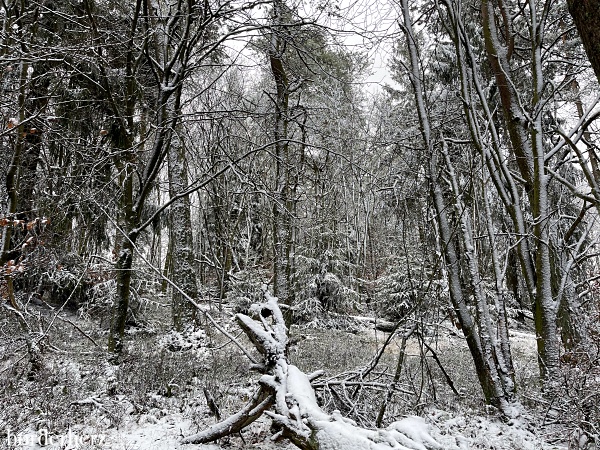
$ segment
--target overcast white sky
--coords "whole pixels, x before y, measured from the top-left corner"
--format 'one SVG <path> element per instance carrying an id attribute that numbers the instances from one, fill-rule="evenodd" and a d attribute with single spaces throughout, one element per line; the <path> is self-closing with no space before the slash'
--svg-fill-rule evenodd
<path id="1" fill-rule="evenodd" d="M 367 51 L 372 65 L 371 69 L 372 75 L 365 80 L 369 85 L 369 89 L 374 89 L 383 83 L 392 83 L 387 67 L 393 44 L 394 37 L 398 31 L 396 20 L 398 16 L 397 5 L 391 0 L 378 1 L 374 0 L 340 0 L 329 4 L 329 8 L 335 8 L 339 13 L 339 17 L 333 16 L 322 16 L 320 22 L 329 27 L 334 31 L 339 31 L 339 39 L 345 45 L 354 50 Z"/>
<path id="2" fill-rule="evenodd" d="M 318 17 L 318 22 L 330 29 L 337 42 L 352 50 L 367 52 L 368 58 L 372 65 L 370 69 L 371 75 L 364 80 L 367 85 L 367 89 L 373 92 L 378 90 L 384 83 L 393 84 L 387 68 L 394 38 L 398 31 L 396 20 L 398 13 L 392 0 L 381 1 L 373 0 L 361 0 L 355 1 L 341 0 L 337 2 L 327 2 L 326 8 Z M 228 41 L 233 55 L 241 53 L 238 57 L 238 63 L 247 64 L 251 72 L 251 66 L 260 67 L 265 61 L 255 61 L 256 55 L 245 48 L 248 42 L 247 37 Z M 316 4 L 319 0 L 298 1 L 299 9 L 299 14 L 304 17 L 315 17 Z M 267 13 L 266 7 L 253 13 L 258 15 Z M 328 11 L 333 11 L 337 14 L 329 15 Z"/>

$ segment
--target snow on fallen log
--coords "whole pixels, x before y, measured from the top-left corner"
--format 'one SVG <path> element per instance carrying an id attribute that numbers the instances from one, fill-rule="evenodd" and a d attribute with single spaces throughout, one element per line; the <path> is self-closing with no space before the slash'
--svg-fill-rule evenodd
<path id="1" fill-rule="evenodd" d="M 426 450 L 443 448 L 431 436 L 429 427 L 422 418 L 410 417 L 391 424 L 386 429 L 367 429 L 359 427 L 353 420 L 343 417 L 337 410 L 330 414 L 322 410 L 318 404 L 309 376 L 287 361 L 287 329 L 276 298 L 265 292 L 265 302 L 251 306 L 252 318 L 241 313 L 236 316 L 237 322 L 263 357 L 262 364 L 254 366 L 262 372 L 257 391 L 251 400 L 241 411 L 197 434 L 183 439 L 183 443 L 207 443 L 237 432 L 265 414 L 271 418 L 277 430 L 271 439 L 276 440 L 288 439 L 303 450 Z"/>
<path id="2" fill-rule="evenodd" d="M 363 316 L 358 316 L 350 315 L 349 318 L 354 320 L 358 322 L 373 324 L 376 330 L 386 332 L 394 332 L 398 327 L 398 323 L 388 321 L 383 319 Z"/>

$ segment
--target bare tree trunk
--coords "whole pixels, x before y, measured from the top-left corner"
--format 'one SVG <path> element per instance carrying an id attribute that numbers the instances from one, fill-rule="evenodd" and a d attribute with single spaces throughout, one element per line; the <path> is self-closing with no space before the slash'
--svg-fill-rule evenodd
<path id="1" fill-rule="evenodd" d="M 552 378 L 557 375 L 559 351 L 556 322 L 557 306 L 552 294 L 552 274 L 550 256 L 550 213 L 548 195 L 548 184 L 549 180 L 546 170 L 542 123 L 542 110 L 544 103 L 541 97 L 544 85 L 541 56 L 541 36 L 543 24 L 538 23 L 538 16 L 534 0 L 529 2 L 529 23 L 532 58 L 531 65 L 533 80 L 531 93 L 533 112 L 530 117 L 526 114 L 514 81 L 511 77 L 510 56 L 509 47 L 501 44 L 497 23 L 502 19 L 506 31 L 510 29 L 509 17 L 502 13 L 498 19 L 493 0 L 482 0 L 482 19 L 487 57 L 493 70 L 497 85 L 500 93 L 505 125 L 511 141 L 511 149 L 515 156 L 528 196 L 533 218 L 533 235 L 535 242 L 535 290 L 532 295 L 540 371 L 542 378 Z"/>
<path id="2" fill-rule="evenodd" d="M 274 273 L 274 291 L 284 304 L 289 305 L 293 304 L 292 277 L 292 266 L 291 262 L 292 252 L 292 207 L 291 202 L 289 166 L 290 162 L 288 136 L 289 110 L 288 106 L 289 98 L 289 84 L 283 58 L 286 46 L 283 34 L 285 30 L 284 23 L 284 2 L 280 0 L 274 0 L 272 12 L 273 18 L 270 43 L 268 53 L 271 70 L 276 86 L 274 134 L 276 163 L 275 190 L 273 209 Z"/>
<path id="3" fill-rule="evenodd" d="M 123 106 L 117 102 L 104 66 L 98 68 L 107 99 L 103 99 L 109 104 L 114 118 L 113 132 L 111 138 L 113 147 L 117 150 L 113 164 L 121 171 L 123 178 L 119 203 L 120 231 L 123 240 L 117 261 L 117 293 L 108 343 L 108 350 L 118 356 L 122 350 L 126 318 L 129 305 L 133 258 L 136 241 L 141 231 L 152 223 L 141 221 L 142 212 L 169 150 L 169 143 L 180 119 L 177 97 L 181 91 L 193 47 L 204 33 L 205 22 L 199 20 L 197 29 L 193 27 L 197 22 L 192 3 L 175 3 L 169 13 L 170 20 L 152 15 L 147 3 L 142 0 L 136 0 L 125 51 L 125 77 L 123 89 Z M 140 69 L 139 61 L 144 56 L 156 77 L 156 127 L 151 146 L 143 156 L 137 154 L 133 132 L 138 98 L 137 74 Z M 141 27 L 156 27 L 158 22 L 160 25 L 151 46 L 143 49 L 145 55 L 141 55 L 135 41 Z M 90 4 L 86 1 L 87 15 L 96 34 L 97 26 Z M 209 47 L 208 54 L 216 48 Z"/>
<path id="4" fill-rule="evenodd" d="M 445 159 L 449 179 L 454 195 L 454 204 L 460 224 L 461 234 L 463 245 L 463 252 L 466 257 L 470 283 L 476 307 L 476 321 L 480 338 L 482 350 L 490 371 L 493 380 L 500 380 L 501 386 L 495 381 L 494 386 L 496 397 L 512 401 L 516 388 L 514 381 L 514 374 L 506 321 L 505 311 L 498 311 L 498 319 L 504 331 L 499 344 L 492 326 L 492 321 L 480 274 L 480 270 L 474 242 L 471 221 L 462 200 L 462 195 L 451 159 L 448 154 L 446 140 L 442 144 L 442 151 Z"/>
<path id="5" fill-rule="evenodd" d="M 569 10 L 581 38 L 584 47 L 593 69 L 600 83 L 600 0 L 567 0 Z"/>
<path id="6" fill-rule="evenodd" d="M 196 299 L 198 290 L 197 286 L 192 227 L 189 194 L 178 200 L 171 208 L 170 217 L 170 235 L 171 257 L 173 262 L 172 281 L 178 286 L 191 298 Z M 177 132 L 172 135 L 168 157 L 169 191 L 172 197 L 188 189 L 188 180 L 186 148 Z M 173 327 L 180 332 L 187 326 L 192 325 L 195 319 L 195 309 L 179 290 L 173 290 L 172 297 L 172 311 Z M 178 111 L 180 107 L 176 106 L 173 110 Z"/>
<path id="7" fill-rule="evenodd" d="M 505 414 L 509 414 L 509 403 L 512 398 L 510 382 L 499 377 L 499 373 L 498 360 L 490 339 L 489 327 L 484 323 L 490 319 L 486 313 L 487 307 L 481 293 L 477 300 L 478 321 L 476 324 L 468 309 L 462 283 L 455 239 L 448 218 L 447 207 L 440 182 L 437 152 L 434 148 L 432 132 L 421 80 L 421 70 L 408 0 L 402 0 L 403 22 L 403 30 L 406 37 L 410 64 L 409 76 L 413 88 L 421 132 L 429 160 L 429 180 L 437 221 L 441 247 L 446 266 L 451 301 L 469 348 L 486 402 L 496 406 Z M 471 254 L 470 261 L 471 265 L 470 276 L 477 278 L 472 280 L 472 285 L 478 283 L 477 268 L 473 266 L 475 256 Z M 468 236 L 468 224 L 463 223 L 463 236 L 467 249 L 472 245 Z M 510 388 L 505 391 L 505 385 Z"/>
<path id="8" fill-rule="evenodd" d="M 24 127 L 22 124 L 25 118 L 26 85 L 27 75 L 29 65 L 23 61 L 20 68 L 18 105 L 19 103 L 19 117 L 16 132 L 14 148 L 6 176 L 6 189 L 8 197 L 7 211 L 8 215 L 14 215 L 17 211 L 18 203 L 19 168 L 24 148 Z M 2 227 L 2 236 L 0 264 L 4 264 L 8 261 L 15 258 L 16 254 L 10 251 L 11 247 L 12 227 Z"/>
<path id="9" fill-rule="evenodd" d="M 125 328 L 130 298 L 130 289 L 132 274 L 133 255 L 136 238 L 128 233 L 133 229 L 137 221 L 133 206 L 133 177 L 132 168 L 129 164 L 121 165 L 122 171 L 122 192 L 119 202 L 117 238 L 118 243 L 116 267 L 116 293 L 115 304 L 113 308 L 108 343 L 108 351 L 118 356 L 122 351 Z"/>
<path id="10" fill-rule="evenodd" d="M 510 379 L 512 383 L 512 389 L 507 387 L 510 393 L 516 390 L 514 367 L 510 346 L 508 317 L 506 307 L 506 293 L 503 284 L 502 268 L 497 246 L 490 205 L 489 206 L 487 183 L 484 177 L 482 177 L 482 199 L 484 206 L 485 223 L 488 235 L 494 275 L 495 294 L 494 298 L 497 315 L 497 332 L 499 343 L 499 350 L 503 357 L 505 366 L 503 367 L 504 375 Z"/>

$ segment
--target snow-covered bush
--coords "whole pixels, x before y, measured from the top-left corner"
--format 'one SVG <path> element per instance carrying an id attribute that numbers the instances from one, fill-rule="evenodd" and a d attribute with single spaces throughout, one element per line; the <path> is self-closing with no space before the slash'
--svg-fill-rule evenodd
<path id="1" fill-rule="evenodd" d="M 580 348 L 572 349 L 561 356 L 561 377 L 558 383 L 551 391 L 554 397 L 549 410 L 550 416 L 554 416 L 568 427 L 573 448 L 582 449 L 595 449 L 594 445 L 600 443 L 600 334 L 590 341 L 595 345 L 590 345 L 586 349 Z"/>
<path id="2" fill-rule="evenodd" d="M 408 281 L 405 275 L 394 271 L 379 278 L 375 283 L 374 307 L 377 313 L 392 320 L 398 320 L 406 315 L 412 308 L 415 304 L 416 300 L 418 294 Z"/>
<path id="3" fill-rule="evenodd" d="M 423 255 L 411 254 L 407 257 L 400 255 L 386 258 L 385 270 L 375 279 L 369 283 L 368 290 L 369 306 L 376 313 L 393 321 L 397 321 L 405 317 L 408 313 L 419 309 L 434 313 L 436 308 L 431 308 L 431 301 L 441 301 L 442 308 L 450 304 L 444 284 L 440 279 L 440 275 L 432 270 L 429 262 L 423 259 Z M 429 306 L 424 305 L 429 302 Z"/>
<path id="4" fill-rule="evenodd" d="M 292 322 L 298 324 L 304 324 L 310 322 L 315 319 L 322 316 L 324 311 L 321 302 L 316 297 L 312 296 L 305 299 L 300 300 L 296 302 L 292 309 Z"/>

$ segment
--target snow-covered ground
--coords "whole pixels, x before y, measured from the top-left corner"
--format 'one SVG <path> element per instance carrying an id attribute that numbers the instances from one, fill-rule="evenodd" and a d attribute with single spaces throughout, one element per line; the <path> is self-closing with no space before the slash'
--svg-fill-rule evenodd
<path id="1" fill-rule="evenodd" d="M 561 450 L 569 448 L 564 445 L 554 445 L 546 442 L 526 425 L 525 421 L 517 419 L 506 424 L 494 418 L 477 415 L 472 411 L 467 411 L 463 414 L 451 413 L 436 409 L 427 410 L 424 419 L 410 417 L 405 420 L 401 431 L 414 439 L 427 433 L 436 441 L 440 449 L 454 450 L 473 449 L 504 450 Z M 217 450 L 223 448 L 218 445 L 186 445 L 180 444 L 181 437 L 192 433 L 190 420 L 177 413 L 167 414 L 159 419 L 151 415 L 129 416 L 119 428 L 101 430 L 82 427 L 75 427 L 70 434 L 54 436 L 48 446 L 40 446 L 37 442 L 40 435 L 32 432 L 19 435 L 20 442 L 30 443 L 26 445 L 4 447 L 0 448 L 16 448 L 25 450 L 48 449 L 145 450 L 164 450 L 187 449 Z M 232 437 L 224 448 L 268 449 L 295 448 L 290 444 L 285 445 L 270 443 L 266 437 L 269 426 L 267 420 L 261 419 L 242 433 L 243 440 L 239 437 Z M 61 446 L 61 438 L 64 444 L 73 444 Z"/>
<path id="2" fill-rule="evenodd" d="M 17 433 L 0 429 L 0 449 L 121 450 L 228 449 L 292 449 L 294 445 L 270 442 L 270 420 L 264 416 L 242 432 L 219 443 L 208 445 L 182 445 L 180 440 L 215 423 L 216 419 L 207 413 L 206 403 L 198 386 L 188 397 L 181 395 L 180 387 L 174 382 L 174 395 L 154 392 L 142 393 L 148 398 L 142 407 L 133 395 L 108 393 L 115 377 L 110 366 L 96 361 L 96 367 L 89 367 L 90 361 L 58 353 L 50 356 L 62 362 L 55 364 L 53 375 L 60 381 L 52 390 L 57 397 L 78 384 L 74 380 L 94 378 L 97 393 L 69 392 L 71 404 L 64 407 L 61 413 L 71 417 L 61 417 L 61 424 L 70 423 L 66 432 L 64 425 L 58 430 L 40 428 L 40 421 L 31 419 L 35 414 L 25 415 L 32 422 Z M 457 399 L 452 407 L 432 403 L 421 405 L 418 413 L 420 418 L 409 415 L 397 417 L 405 434 L 413 434 L 416 440 L 430 436 L 436 443 L 423 448 L 435 448 L 452 450 L 475 449 L 504 450 L 559 450 L 568 449 L 569 436 L 561 435 L 550 427 L 539 428 L 540 420 L 530 416 L 525 407 L 517 406 L 516 418 L 504 423 L 490 410 L 488 415 L 484 406 Z M 323 342 L 324 330 L 302 330 L 306 337 L 297 344 L 293 359 L 307 358 L 306 353 L 310 347 L 318 348 L 329 345 L 332 352 L 337 348 L 334 338 L 347 343 L 349 355 L 358 347 L 356 343 L 365 342 L 365 354 L 381 345 L 384 334 L 367 331 L 351 334 L 331 331 L 329 342 Z M 221 403 L 224 417 L 236 411 L 252 388 L 248 380 L 256 379 L 240 366 L 238 375 L 233 374 L 231 385 L 222 387 Z M 192 347 L 180 361 L 209 358 L 222 352 L 220 347 L 211 353 L 203 347 L 205 335 L 197 333 L 182 340 L 177 335 L 155 340 L 157 345 L 183 348 Z M 536 369 L 534 336 L 528 330 L 510 332 L 517 364 Z M 442 355 L 444 348 L 454 350 L 457 355 L 467 350 L 461 337 L 450 333 L 437 341 L 437 348 Z M 229 370 L 239 362 L 226 355 L 221 363 Z M 408 350 L 418 356 L 417 347 L 413 341 Z M 219 380 L 211 380 L 209 373 L 198 384 Z M 344 363 L 352 366 L 356 361 L 349 356 Z M 312 357 L 318 363 L 324 356 L 320 354 Z M 42 434 L 46 439 L 45 446 L 39 445 Z M 396 351 L 392 348 L 390 358 L 394 358 Z M 24 404 L 22 408 L 31 408 L 30 404 Z M 199 366 L 193 370 L 207 370 Z M 477 393 L 477 386 L 469 386 Z M 140 376 L 145 368 L 140 367 Z"/>

